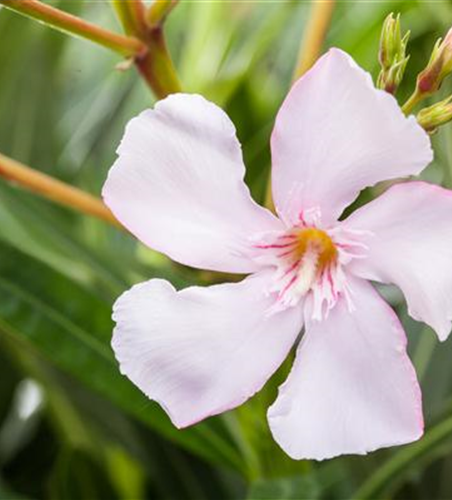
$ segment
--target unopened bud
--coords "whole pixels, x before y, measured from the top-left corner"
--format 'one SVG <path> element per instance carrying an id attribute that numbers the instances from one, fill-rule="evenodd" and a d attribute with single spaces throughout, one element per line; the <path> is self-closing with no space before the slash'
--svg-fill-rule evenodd
<path id="1" fill-rule="evenodd" d="M 430 133 L 435 132 L 438 127 L 452 120 L 452 95 L 444 100 L 423 109 L 417 114 L 417 121 L 424 129 Z"/>
<path id="2" fill-rule="evenodd" d="M 394 19 L 392 12 L 384 21 L 380 40 L 379 61 L 382 68 L 377 81 L 377 86 L 392 94 L 394 94 L 402 80 L 409 56 L 406 56 L 406 48 L 410 34 L 409 30 L 402 38 L 401 32 L 400 17 L 399 13 Z"/>
<path id="3" fill-rule="evenodd" d="M 417 82 L 417 92 L 423 95 L 430 95 L 439 89 L 443 81 L 452 71 L 452 29 L 450 29 L 444 40 L 439 39 L 435 45 L 429 62 L 425 69 L 418 75 Z"/>

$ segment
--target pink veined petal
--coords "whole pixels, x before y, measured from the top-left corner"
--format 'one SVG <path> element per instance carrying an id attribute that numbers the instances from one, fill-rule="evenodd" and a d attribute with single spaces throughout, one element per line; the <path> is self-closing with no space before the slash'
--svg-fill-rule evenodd
<path id="1" fill-rule="evenodd" d="M 279 396 L 268 412 L 269 423 L 274 437 L 280 445 L 292 458 L 321 460 L 344 454 L 363 454 L 384 447 L 412 442 L 418 439 L 423 433 L 423 422 L 420 390 L 413 367 L 406 353 L 406 338 L 401 325 L 393 311 L 367 282 L 355 279 L 350 285 L 356 310 L 350 313 L 344 300 L 340 301 L 323 322 L 314 321 L 306 326 L 306 332 L 299 346 L 295 363 L 287 380 L 280 388 Z"/>
<path id="2" fill-rule="evenodd" d="M 344 222 L 345 226 L 354 229 L 359 228 L 373 232 L 373 236 L 368 239 L 368 258 L 353 262 L 352 271 L 361 277 L 385 283 L 393 283 L 401 289 L 406 298 L 410 315 L 415 319 L 425 322 L 435 330 L 442 341 L 446 339 L 451 329 L 452 311 L 452 191 L 423 182 L 406 182 L 392 187 L 378 198 L 356 211 Z"/>
<path id="3" fill-rule="evenodd" d="M 157 103 L 154 110 L 147 110 L 129 122 L 118 150 L 119 156 L 109 173 L 102 192 L 105 202 L 120 221 L 145 244 L 168 255 L 172 259 L 190 266 L 228 272 L 246 273 L 255 271 L 259 266 L 247 257 L 250 244 L 248 240 L 255 232 L 277 229 L 282 225 L 272 214 L 254 202 L 243 180 L 245 172 L 240 146 L 232 122 L 220 108 L 198 95 L 175 94 Z"/>
<path id="4" fill-rule="evenodd" d="M 405 118 L 394 97 L 383 91 L 375 89 L 369 74 L 357 66 L 350 56 L 338 49 L 331 49 L 292 87 L 277 116 L 271 142 L 273 166 L 272 177 L 273 195 L 278 213 L 286 222 L 297 222 L 301 212 L 320 207 L 324 224 L 333 222 L 357 196 L 360 190 L 383 180 L 418 174 L 433 159 L 429 138 L 413 117 Z"/>
<path id="5" fill-rule="evenodd" d="M 113 318 L 116 322 L 112 344 L 122 372 L 150 398 L 158 402 L 169 415 L 174 425 L 181 428 L 240 405 L 260 389 L 285 358 L 302 327 L 301 308 L 292 308 L 279 314 L 267 315 L 273 299 L 264 295 L 269 275 L 265 273 L 251 276 L 239 283 L 224 284 L 207 287 L 193 287 L 177 292 L 167 281 L 156 279 L 135 286 L 119 298 L 115 305 Z"/>

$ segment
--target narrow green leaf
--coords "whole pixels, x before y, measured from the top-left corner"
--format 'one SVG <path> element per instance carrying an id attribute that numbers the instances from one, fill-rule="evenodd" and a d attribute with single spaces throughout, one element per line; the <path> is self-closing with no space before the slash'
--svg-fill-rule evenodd
<path id="1" fill-rule="evenodd" d="M 0 331 L 19 342 L 26 342 L 23 347 L 32 346 L 56 365 L 71 374 L 93 390 L 107 398 L 163 435 L 214 462 L 240 469 L 242 462 L 240 455 L 228 439 L 213 429 L 220 423 L 204 423 L 185 431 L 175 429 L 159 407 L 150 401 L 124 377 L 120 373 L 109 344 L 112 327 L 110 306 L 87 292 L 56 272 L 28 258 L 0 242 L 0 327 Z"/>
<path id="2" fill-rule="evenodd" d="M 437 457 L 437 451 L 445 446 L 445 440 L 452 438 L 452 417 L 451 415 L 430 429 L 421 440 L 399 451 L 391 458 L 381 466 L 370 476 L 353 496 L 353 499 L 360 500 L 373 500 L 377 498 L 382 498 L 386 492 L 390 490 L 410 474 L 414 466 L 419 464 L 422 461 L 428 462 Z"/>

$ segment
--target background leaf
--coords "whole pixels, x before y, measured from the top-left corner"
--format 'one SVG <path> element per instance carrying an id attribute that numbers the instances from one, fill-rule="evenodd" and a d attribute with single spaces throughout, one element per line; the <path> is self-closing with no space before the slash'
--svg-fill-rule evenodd
<path id="1" fill-rule="evenodd" d="M 452 341 L 439 345 L 431 331 L 408 318 L 401 294 L 393 289 L 384 292 L 397 309 L 408 332 L 410 353 L 419 371 L 423 391 L 427 433 L 423 440 L 405 448 L 382 450 L 365 457 L 342 457 L 323 463 L 293 462 L 273 442 L 266 421 L 266 411 L 291 366 L 289 358 L 261 393 L 236 410 L 183 431 L 175 430 L 164 413 L 121 376 L 110 347 L 112 302 L 131 284 L 155 277 L 167 278 L 179 287 L 208 283 L 212 276 L 174 266 L 165 257 L 142 246 L 126 233 L 47 202 L 1 181 L 0 188 L 0 498 L 83 498 L 236 499 L 280 499 L 409 498 L 415 500 L 452 498 L 450 420 L 452 416 Z M 98 196 L 127 120 L 154 102 L 152 96 L 134 71 L 116 72 L 117 56 L 97 46 L 59 34 L 1 8 L 0 17 L 0 151 Z M 275 2 L 181 2 L 167 22 L 168 41 L 186 91 L 202 93 L 225 108 L 236 124 L 247 167 L 246 180 L 257 202 L 264 200 L 270 164 L 269 140 L 276 112 L 288 90 L 301 37 L 309 18 L 310 3 L 303 1 Z M 377 50 L 382 21 L 391 12 L 402 12 L 402 26 L 411 31 L 407 77 L 400 90 L 400 102 L 411 92 L 416 74 L 428 59 L 432 45 L 452 25 L 452 2 L 363 1 L 338 1 L 325 46 L 338 46 L 348 51 L 375 77 L 378 72 Z M 452 188 L 452 128 L 448 125 L 433 137 L 436 159 L 422 177 Z M 113 30 L 120 29 L 107 2 L 59 1 L 51 3 Z M 372 199 L 382 187 L 365 191 L 356 204 Z M 452 84 L 447 80 L 441 91 L 444 97 L 452 92 Z"/>

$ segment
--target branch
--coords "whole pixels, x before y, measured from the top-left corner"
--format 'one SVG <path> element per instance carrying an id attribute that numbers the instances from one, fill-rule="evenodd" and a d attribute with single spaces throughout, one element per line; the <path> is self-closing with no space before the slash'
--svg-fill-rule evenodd
<path id="1" fill-rule="evenodd" d="M 146 47 L 139 39 L 115 33 L 88 22 L 37 0 L 0 0 L 0 4 L 16 12 L 42 22 L 55 29 L 90 40 L 116 52 L 126 57 L 134 57 L 146 51 Z"/>
<path id="2" fill-rule="evenodd" d="M 146 20 L 149 26 L 158 26 L 162 25 L 168 15 L 178 2 L 178 0 L 154 0 L 150 7 L 148 9 L 146 13 Z"/>
<path id="3" fill-rule="evenodd" d="M 111 3 L 120 21 L 125 32 L 128 34 L 136 35 L 138 33 L 144 33 L 146 27 L 145 18 L 145 7 L 141 0 L 111 0 Z"/>
<path id="4" fill-rule="evenodd" d="M 146 10 L 142 0 L 110 0 L 125 31 L 140 39 L 147 49 L 134 59 L 136 67 L 157 98 L 161 99 L 172 93 L 181 92 L 181 85 L 165 41 L 163 29 L 163 23 L 166 17 L 177 2 L 173 0 L 154 0 L 150 7 Z"/>
<path id="5" fill-rule="evenodd" d="M 140 73 L 159 100 L 170 94 L 181 92 L 181 84 L 168 50 L 162 28 L 160 27 L 151 28 L 147 35 L 147 42 L 148 51 L 141 57 L 135 58 L 135 63 Z"/>
<path id="6" fill-rule="evenodd" d="M 14 11 L 44 23 L 52 28 L 90 40 L 114 51 L 134 61 L 140 73 L 155 94 L 159 99 L 181 91 L 181 86 L 172 61 L 166 45 L 161 24 L 154 26 L 147 26 L 145 18 L 146 10 L 141 0 L 112 0 L 113 5 L 126 31 L 134 36 L 124 36 L 102 28 L 37 0 L 0 0 L 0 4 Z M 170 11 L 167 9 L 161 12 L 166 15 Z M 160 23 L 164 20 L 160 18 Z"/>
<path id="7" fill-rule="evenodd" d="M 405 115 L 409 115 L 415 106 L 420 102 L 426 97 L 419 93 L 416 89 L 402 106 L 401 108 Z"/>
<path id="8" fill-rule="evenodd" d="M 46 174 L 37 171 L 1 154 L 0 155 L 0 176 L 34 193 L 36 193 L 48 199 L 81 212 L 98 218 L 116 226 L 122 227 L 110 211 L 101 200 L 77 188 L 71 186 Z"/>

